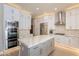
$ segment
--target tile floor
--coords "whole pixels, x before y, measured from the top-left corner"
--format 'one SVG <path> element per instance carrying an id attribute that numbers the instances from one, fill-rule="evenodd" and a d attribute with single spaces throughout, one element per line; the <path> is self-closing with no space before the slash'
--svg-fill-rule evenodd
<path id="1" fill-rule="evenodd" d="M 79 53 L 74 53 L 74 51 L 70 51 L 70 49 L 65 49 L 65 48 L 62 48 L 62 46 L 55 46 L 55 50 L 49 56 L 79 56 Z M 19 49 L 18 49 L 19 47 L 12 48 L 12 50 L 8 50 L 11 51 L 11 52 L 6 51 L 6 53 L 4 54 L 4 57 L 6 55 L 6 56 L 18 56 L 19 53 Z M 15 48 L 17 48 L 15 49 Z M 13 50 L 14 50 L 14 51 Z M 12 52 L 13 51 L 13 52 Z"/>
<path id="2" fill-rule="evenodd" d="M 75 53 L 66 49 L 64 49 L 61 47 L 56 46 L 54 51 L 52 52 L 50 56 L 77 56 Z"/>

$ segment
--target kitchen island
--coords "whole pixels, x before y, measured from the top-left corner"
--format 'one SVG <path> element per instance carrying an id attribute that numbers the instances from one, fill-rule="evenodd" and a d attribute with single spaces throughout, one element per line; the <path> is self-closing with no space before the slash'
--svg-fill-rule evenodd
<path id="1" fill-rule="evenodd" d="M 54 49 L 54 36 L 52 35 L 41 35 L 39 36 L 27 37 L 28 38 L 19 39 L 20 44 L 21 48 L 20 55 L 23 56 L 46 56 L 50 54 Z"/>

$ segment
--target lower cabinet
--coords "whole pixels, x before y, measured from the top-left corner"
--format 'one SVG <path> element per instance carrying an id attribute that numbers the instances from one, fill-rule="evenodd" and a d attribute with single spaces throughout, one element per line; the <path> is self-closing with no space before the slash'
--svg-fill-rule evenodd
<path id="1" fill-rule="evenodd" d="M 25 55 L 28 56 L 46 56 L 50 54 L 48 53 L 51 53 L 53 51 L 54 47 L 54 39 L 49 39 L 51 40 L 48 40 L 44 42 L 37 45 L 30 47 L 32 48 L 26 48 L 28 47 L 23 44 L 20 45 L 22 46 L 21 49 L 22 47 L 20 54 L 20 55 L 25 56 Z"/>
<path id="2" fill-rule="evenodd" d="M 71 44 L 70 42 L 71 47 L 78 48 L 79 48 L 79 37 L 73 37 L 69 40 L 71 40 Z"/>
<path id="3" fill-rule="evenodd" d="M 55 38 L 55 42 L 59 43 L 59 44 L 68 46 L 69 47 L 75 48 L 79 48 L 79 37 L 69 36 L 56 36 Z"/>
<path id="4" fill-rule="evenodd" d="M 31 56 L 40 56 L 41 52 L 40 47 L 40 45 L 37 45 L 28 49 L 28 55 Z"/>
<path id="5" fill-rule="evenodd" d="M 55 40 L 56 42 L 64 45 L 69 45 L 70 43 L 70 39 L 68 37 L 61 35 L 57 36 L 56 35 Z"/>
<path id="6" fill-rule="evenodd" d="M 48 55 L 48 51 L 49 47 L 48 49 L 49 43 L 49 41 L 47 41 L 41 44 L 41 56 L 47 56 Z"/>

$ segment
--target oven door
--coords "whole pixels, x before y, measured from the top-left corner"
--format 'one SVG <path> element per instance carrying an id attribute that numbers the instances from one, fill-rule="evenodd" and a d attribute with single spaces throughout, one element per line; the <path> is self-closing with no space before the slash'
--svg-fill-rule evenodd
<path id="1" fill-rule="evenodd" d="M 16 40 L 14 41 L 8 41 L 8 48 L 10 48 L 14 47 L 18 45 Z"/>

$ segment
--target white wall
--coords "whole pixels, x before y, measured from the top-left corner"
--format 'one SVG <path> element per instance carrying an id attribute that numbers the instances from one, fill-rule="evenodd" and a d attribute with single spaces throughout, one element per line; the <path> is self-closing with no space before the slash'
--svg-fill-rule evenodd
<path id="1" fill-rule="evenodd" d="M 40 35 L 40 23 L 48 23 L 48 33 L 50 29 L 55 29 L 55 24 L 54 26 L 55 21 L 54 23 L 55 19 L 54 15 L 51 16 L 46 16 L 34 19 L 33 24 L 34 27 L 33 30 L 34 33 L 32 34 L 36 35 Z"/>
<path id="2" fill-rule="evenodd" d="M 64 33 L 64 35 L 66 31 L 65 26 L 66 25 L 57 25 L 59 26 L 55 26 L 55 31 L 54 29 L 53 33 Z"/>
<path id="3" fill-rule="evenodd" d="M 3 7 L 1 3 L 0 6 L 0 51 L 4 50 L 5 48 L 5 43 L 6 45 L 5 40 L 6 42 L 5 37 L 5 31 L 4 33 L 5 29 L 4 26 L 4 22 L 3 18 L 4 20 L 3 13 Z"/>

